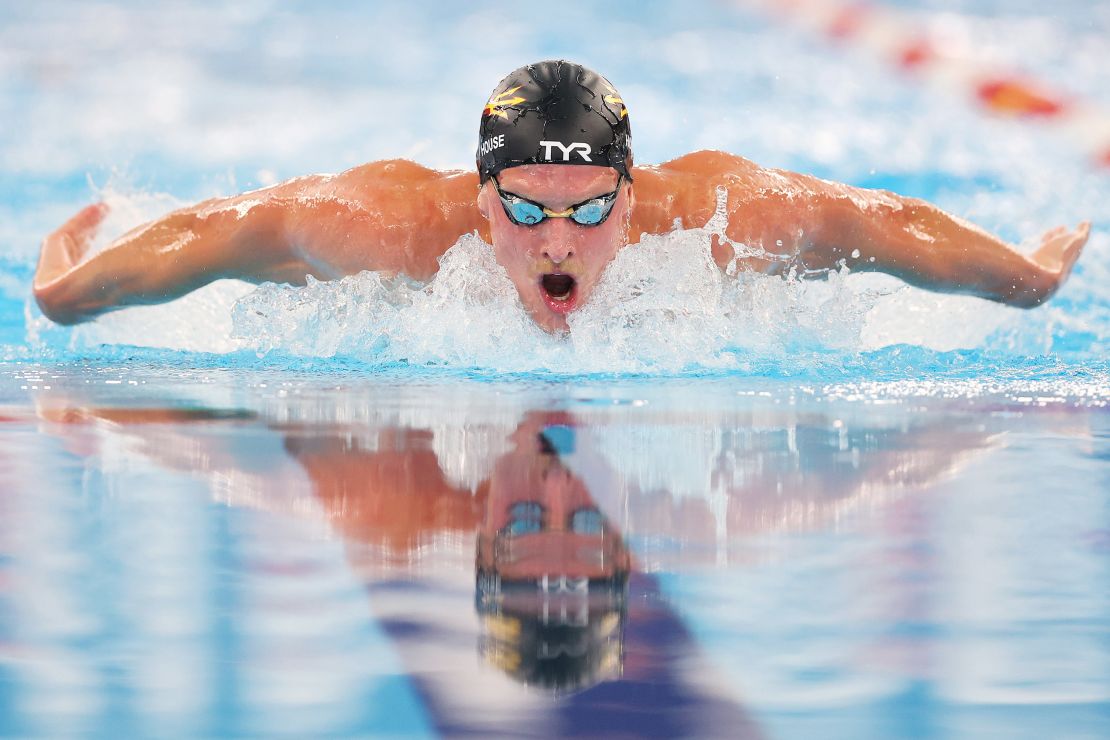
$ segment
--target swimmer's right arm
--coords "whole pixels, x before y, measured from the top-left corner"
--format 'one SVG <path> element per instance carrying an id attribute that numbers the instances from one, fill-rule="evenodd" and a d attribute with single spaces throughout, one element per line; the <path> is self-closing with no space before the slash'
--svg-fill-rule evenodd
<path id="1" fill-rule="evenodd" d="M 85 208 L 44 240 L 32 290 L 44 315 L 61 324 L 76 324 L 117 308 L 170 301 L 219 278 L 234 278 L 254 282 L 270 281 L 303 284 L 307 275 L 326 280 L 365 270 L 400 272 L 425 280 L 436 270 L 436 258 L 462 234 L 480 227 L 480 216 L 474 203 L 477 176 L 439 173 L 409 162 L 372 163 L 338 175 L 305 177 L 235 197 L 209 200 L 174 212 L 127 233 L 96 254 L 88 255 L 89 246 L 108 210 L 102 203 Z"/>

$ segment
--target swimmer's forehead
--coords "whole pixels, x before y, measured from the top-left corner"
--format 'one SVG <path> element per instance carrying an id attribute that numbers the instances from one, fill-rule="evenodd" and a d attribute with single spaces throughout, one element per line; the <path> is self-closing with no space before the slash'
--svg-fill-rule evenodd
<path id="1" fill-rule="evenodd" d="M 581 165 L 570 166 L 558 164 L 528 164 L 507 169 L 498 174 L 498 179 L 503 189 L 527 198 L 553 205 L 578 203 L 593 197 L 612 192 L 616 187 L 619 177 L 616 170 L 603 166 Z"/>

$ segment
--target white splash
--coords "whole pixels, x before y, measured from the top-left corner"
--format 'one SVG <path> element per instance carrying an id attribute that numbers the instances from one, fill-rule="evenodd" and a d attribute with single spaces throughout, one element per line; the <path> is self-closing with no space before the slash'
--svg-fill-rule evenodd
<path id="1" fill-rule="evenodd" d="M 491 247 L 475 235 L 464 236 L 443 256 L 439 273 L 428 285 L 366 273 L 326 283 L 313 281 L 301 288 L 267 283 L 238 302 L 234 311 L 234 340 L 262 354 L 274 350 L 315 357 L 350 356 L 375 364 L 401 363 L 482 368 L 499 372 L 550 371 L 572 373 L 655 373 L 697 368 L 745 371 L 753 360 L 785 360 L 798 350 L 820 349 L 853 352 L 872 348 L 864 338 L 872 309 L 890 293 L 900 294 L 898 287 L 878 291 L 843 273 L 832 273 L 825 282 L 804 282 L 742 272 L 733 278 L 719 269 L 712 259 L 711 240 L 720 225 L 712 222 L 706 227 L 647 237 L 621 251 L 605 271 L 588 303 L 568 317 L 568 335 L 548 335 L 529 319 L 507 274 L 493 259 Z M 883 343 L 906 340 L 888 329 L 870 332 Z M 951 345 L 954 334 L 950 323 L 947 328 L 936 337 Z M 931 316 L 944 315 L 944 297 L 937 297 Z"/>
<path id="2" fill-rule="evenodd" d="M 543 333 L 525 313 L 514 287 L 502 268 L 494 261 L 490 247 L 475 235 L 464 235 L 441 259 L 439 272 L 427 286 L 404 278 L 388 279 L 369 271 L 334 281 L 322 282 L 311 279 L 304 288 L 266 283 L 238 303 L 233 313 L 234 336 L 242 346 L 263 353 L 275 350 L 310 356 L 351 356 L 375 363 L 403 362 L 422 365 L 480 366 L 511 370 L 544 367 L 544 358 L 560 354 L 562 342 Z M 535 350 L 530 357 L 523 357 L 523 347 Z"/>
<path id="3" fill-rule="evenodd" d="M 29 308 L 28 339 L 31 346 L 88 347 L 102 344 L 129 345 L 221 353 L 247 349 L 262 355 L 273 352 L 310 357 L 351 357 L 375 366 L 394 364 L 478 368 L 494 372 L 623 373 L 671 373 L 686 370 L 761 371 L 769 364 L 789 373 L 806 353 L 853 356 L 860 352 L 903 343 L 941 351 L 992 346 L 1037 354 L 1052 349 L 1054 327 L 1064 325 L 1066 313 L 1047 307 L 1028 313 L 971 298 L 926 293 L 884 275 L 833 272 L 820 282 L 749 273 L 736 266 L 745 255 L 766 254 L 759 248 L 733 244 L 737 260 L 723 273 L 712 260 L 711 241 L 726 231 L 723 191 L 719 195 L 719 213 L 704 227 L 645 237 L 621 251 L 606 270 L 589 301 L 569 317 L 570 334 L 550 336 L 530 321 L 505 270 L 494 260 L 491 247 L 474 234 L 464 236 L 441 257 L 439 273 L 427 284 L 368 272 L 325 283 L 310 279 L 305 287 L 220 281 L 168 305 L 130 308 L 73 329 L 58 328 Z M 107 232 L 122 230 L 166 206 L 159 197 L 107 192 L 120 222 Z"/>

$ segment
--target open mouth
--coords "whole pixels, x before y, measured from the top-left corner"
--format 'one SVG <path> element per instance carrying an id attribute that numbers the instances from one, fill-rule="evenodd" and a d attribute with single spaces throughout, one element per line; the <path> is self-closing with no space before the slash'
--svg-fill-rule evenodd
<path id="1" fill-rule="evenodd" d="M 542 275 L 541 284 L 547 296 L 556 301 L 566 301 L 570 298 L 575 286 L 576 281 L 572 276 L 564 274 L 552 273 Z"/>
<path id="2" fill-rule="evenodd" d="M 548 308 L 554 312 L 563 314 L 568 313 L 576 307 L 577 301 L 577 281 L 573 276 L 561 273 L 547 273 L 541 276 L 540 283 L 541 293 Z"/>

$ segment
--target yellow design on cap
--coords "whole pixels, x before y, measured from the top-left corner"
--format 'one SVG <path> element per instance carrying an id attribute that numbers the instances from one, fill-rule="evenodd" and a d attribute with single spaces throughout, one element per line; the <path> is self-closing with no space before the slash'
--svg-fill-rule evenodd
<path id="1" fill-rule="evenodd" d="M 621 109 L 620 116 L 622 119 L 627 116 L 627 109 L 621 98 L 613 94 L 604 96 L 603 101 L 612 105 L 620 105 Z"/>
<path id="2" fill-rule="evenodd" d="M 505 98 L 519 90 L 523 86 L 518 86 L 492 97 L 485 107 L 484 112 L 485 115 L 495 115 L 507 119 L 508 115 L 503 109 L 507 107 L 521 103 L 526 102 L 525 98 L 517 96 L 506 100 Z"/>

